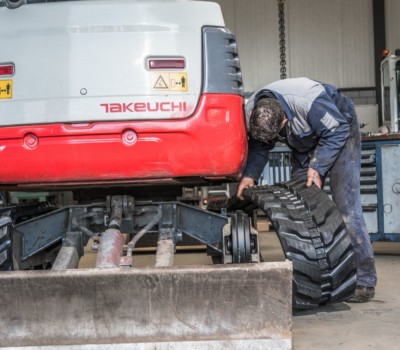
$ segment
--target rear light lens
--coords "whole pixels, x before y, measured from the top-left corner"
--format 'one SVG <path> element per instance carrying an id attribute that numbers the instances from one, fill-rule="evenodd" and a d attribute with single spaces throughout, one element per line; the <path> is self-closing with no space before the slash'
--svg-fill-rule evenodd
<path id="1" fill-rule="evenodd" d="M 151 69 L 184 69 L 185 67 L 185 60 L 183 59 L 171 59 L 157 58 L 153 58 L 148 60 L 148 68 Z"/>
<path id="2" fill-rule="evenodd" d="M 14 73 L 14 65 L 12 64 L 3 64 L 1 65 L 0 66 L 0 76 L 12 76 Z"/>

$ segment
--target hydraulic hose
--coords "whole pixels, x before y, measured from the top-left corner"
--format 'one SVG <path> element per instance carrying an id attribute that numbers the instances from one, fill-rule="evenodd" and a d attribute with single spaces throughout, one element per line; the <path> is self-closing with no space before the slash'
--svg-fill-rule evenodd
<path id="1" fill-rule="evenodd" d="M 75 216 L 72 217 L 72 225 L 73 227 L 78 229 L 90 238 L 95 237 L 93 236 L 97 235 L 87 228 L 79 224 L 78 225 L 78 220 L 94 216 L 94 213 L 91 212 L 87 213 L 86 213 L 77 217 Z"/>
<path id="2" fill-rule="evenodd" d="M 135 235 L 132 240 L 128 243 L 127 256 L 132 256 L 132 252 L 137 242 L 153 227 L 159 222 L 162 216 L 162 211 L 160 207 L 156 207 L 157 209 L 156 215 L 152 218 L 152 220 Z M 151 208 L 152 207 L 148 207 L 147 209 Z"/>

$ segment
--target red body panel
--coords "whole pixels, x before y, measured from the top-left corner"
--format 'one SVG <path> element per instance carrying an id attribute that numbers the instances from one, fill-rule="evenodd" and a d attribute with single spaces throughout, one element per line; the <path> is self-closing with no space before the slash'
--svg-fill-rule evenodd
<path id="1" fill-rule="evenodd" d="M 165 181 L 169 179 L 188 177 L 206 177 L 211 178 L 236 177 L 240 174 L 246 158 L 247 146 L 245 124 L 243 113 L 243 100 L 241 96 L 209 94 L 202 96 L 196 111 L 192 117 L 182 120 L 114 122 L 96 122 L 89 124 L 57 124 L 22 126 L 0 128 L 0 185 L 7 186 L 21 185 L 34 188 L 46 185 L 54 186 L 58 185 L 75 186 L 81 184 L 119 184 L 129 182 Z M 126 130 L 132 130 L 138 137 L 131 139 L 133 145 L 122 141 Z"/>

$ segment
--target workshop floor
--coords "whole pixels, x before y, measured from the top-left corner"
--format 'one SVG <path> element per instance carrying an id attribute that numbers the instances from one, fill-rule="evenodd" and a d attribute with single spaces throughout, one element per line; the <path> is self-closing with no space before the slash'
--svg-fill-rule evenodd
<path id="1" fill-rule="evenodd" d="M 378 283 L 374 300 L 368 303 L 361 304 L 347 303 L 341 303 L 323 307 L 314 310 L 295 313 L 293 319 L 293 334 L 294 350 L 300 350 L 320 349 L 327 350 L 333 349 L 350 350 L 363 350 L 367 349 L 376 350 L 400 350 L 400 333 L 399 329 L 400 313 L 400 246 L 396 243 L 390 243 L 396 245 L 396 249 L 381 244 L 375 248 L 378 277 Z M 390 254 L 382 253 L 383 252 L 390 252 Z"/>
<path id="2" fill-rule="evenodd" d="M 378 283 L 374 300 L 365 304 L 343 303 L 334 304 L 307 311 L 294 312 L 292 329 L 294 350 L 400 350 L 400 333 L 399 329 L 400 315 L 400 243 L 379 242 L 373 244 L 375 254 L 378 277 Z M 261 235 L 261 248 L 265 260 L 272 260 L 282 258 L 283 254 L 275 232 L 264 232 L 259 228 Z"/>
<path id="3" fill-rule="evenodd" d="M 369 303 L 361 304 L 340 303 L 322 307 L 308 311 L 294 312 L 293 319 L 293 338 L 294 350 L 364 350 L 368 349 L 375 350 L 400 350 L 400 333 L 399 329 L 400 315 L 400 243 L 374 243 L 374 248 L 378 273 L 378 282 L 375 299 Z M 258 228 L 260 235 L 260 242 L 261 250 L 264 260 L 269 261 L 283 260 L 283 254 L 275 232 L 268 231 L 269 226 L 265 223 L 261 223 Z M 211 264 L 211 259 L 203 252 L 192 251 L 184 252 L 180 251 L 175 256 L 175 265 L 190 264 Z M 154 254 L 143 253 L 136 255 L 134 266 L 154 266 L 155 260 Z M 81 259 L 80 268 L 95 266 L 95 253 L 87 249 L 85 256 Z"/>

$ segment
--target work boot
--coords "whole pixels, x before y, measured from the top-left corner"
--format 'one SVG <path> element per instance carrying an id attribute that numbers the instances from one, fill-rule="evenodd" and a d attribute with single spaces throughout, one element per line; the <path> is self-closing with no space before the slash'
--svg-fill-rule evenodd
<path id="1" fill-rule="evenodd" d="M 369 287 L 357 285 L 356 288 L 354 295 L 349 299 L 345 301 L 352 303 L 364 303 L 368 302 L 375 297 L 375 288 L 373 287 Z"/>

